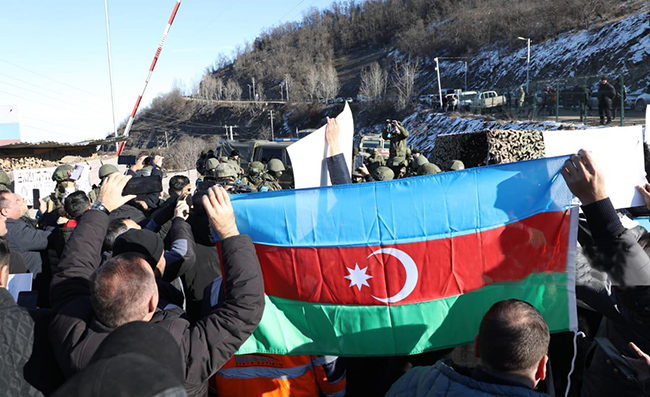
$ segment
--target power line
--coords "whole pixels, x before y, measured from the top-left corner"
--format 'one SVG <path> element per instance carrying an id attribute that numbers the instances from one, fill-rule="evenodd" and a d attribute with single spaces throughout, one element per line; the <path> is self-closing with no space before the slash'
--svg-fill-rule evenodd
<path id="1" fill-rule="evenodd" d="M 306 0 L 302 0 L 300 1 L 284 15 L 277 21 L 280 22 L 287 16 L 292 12 L 301 4 Z"/>
<path id="2" fill-rule="evenodd" d="M 1 80 L 0 81 L 0 82 L 13 87 L 23 90 L 54 100 L 58 102 L 61 102 L 74 107 L 78 107 L 78 105 L 77 104 L 62 100 L 62 99 L 58 98 L 45 94 L 36 91 L 23 87 Z M 85 110 L 93 111 L 97 111 L 97 109 L 95 109 L 85 108 Z"/>
<path id="3" fill-rule="evenodd" d="M 96 94 L 91 93 L 63 82 L 57 80 L 47 76 L 40 73 L 26 68 L 11 62 L 1 59 L 0 58 L 0 62 L 6 63 L 18 68 L 24 70 L 42 77 L 48 80 L 50 80 L 67 87 L 74 89 L 83 93 L 85 93 L 91 96 L 96 96 Z"/>
<path id="4" fill-rule="evenodd" d="M 63 97 L 70 98 L 74 98 L 74 97 L 67 95 L 64 94 L 58 91 L 44 87 L 40 85 L 29 82 L 9 75 L 4 73 L 0 73 L 0 75 L 20 82 L 28 85 L 31 86 L 50 92 Z"/>
<path id="5" fill-rule="evenodd" d="M 91 117 L 100 120 L 102 119 L 96 116 L 87 115 L 83 113 L 76 112 L 71 110 L 59 107 L 55 105 L 49 104 L 29 98 L 16 94 L 1 90 L 0 91 L 0 92 L 4 93 L 8 95 L 26 100 L 32 102 L 40 104 L 45 106 L 54 108 L 59 109 L 72 114 L 83 115 L 81 116 Z"/>
<path id="6" fill-rule="evenodd" d="M 40 119 L 30 118 L 32 117 L 21 116 L 25 119 L 31 120 L 39 123 L 43 123 L 65 128 L 79 130 L 79 131 L 88 132 L 88 130 L 77 127 L 74 127 L 60 124 L 49 121 L 45 121 Z"/>
<path id="7" fill-rule="evenodd" d="M 25 124 L 22 125 L 25 127 L 26 127 L 42 131 L 58 135 L 62 135 L 70 137 L 77 138 L 77 136 L 75 135 L 71 135 L 63 133 L 53 131 L 37 127 Z"/>

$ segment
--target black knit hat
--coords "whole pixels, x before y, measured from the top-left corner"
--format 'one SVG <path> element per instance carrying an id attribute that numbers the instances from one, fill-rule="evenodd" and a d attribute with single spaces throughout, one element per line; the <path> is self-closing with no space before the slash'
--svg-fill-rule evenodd
<path id="1" fill-rule="evenodd" d="M 113 248 L 113 257 L 123 253 L 138 253 L 143 255 L 148 263 L 155 269 L 164 251 L 164 244 L 161 238 L 156 234 L 149 230 L 130 229 L 118 237 L 115 241 Z"/>

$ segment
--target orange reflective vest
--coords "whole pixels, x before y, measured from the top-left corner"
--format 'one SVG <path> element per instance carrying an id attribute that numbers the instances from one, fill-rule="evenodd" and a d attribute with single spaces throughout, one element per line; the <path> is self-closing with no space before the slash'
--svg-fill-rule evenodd
<path id="1" fill-rule="evenodd" d="M 249 355 L 236 355 L 227 362 L 210 380 L 210 387 L 214 389 L 219 397 L 263 396 L 268 397 L 279 397 L 290 396 L 294 397 L 323 395 L 336 397 L 345 395 L 346 385 L 346 378 L 345 371 L 336 365 L 337 358 L 332 356 L 286 355 L 262 354 L 251 354 Z"/>

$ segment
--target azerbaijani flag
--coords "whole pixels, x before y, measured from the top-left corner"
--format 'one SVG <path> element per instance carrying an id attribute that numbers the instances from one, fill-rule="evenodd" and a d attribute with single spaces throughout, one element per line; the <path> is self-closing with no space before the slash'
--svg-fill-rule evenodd
<path id="1" fill-rule="evenodd" d="M 539 309 L 553 332 L 577 329 L 574 280 L 577 210 L 570 207 L 572 196 L 559 172 L 566 157 L 562 157 L 485 167 L 392 181 L 232 196 L 239 230 L 252 237 L 262 266 L 266 297 L 266 307 L 260 326 L 238 353 L 308 354 L 360 356 L 413 354 L 470 343 L 477 333 L 481 319 L 492 304 L 503 299 L 516 298 L 528 301 Z"/>

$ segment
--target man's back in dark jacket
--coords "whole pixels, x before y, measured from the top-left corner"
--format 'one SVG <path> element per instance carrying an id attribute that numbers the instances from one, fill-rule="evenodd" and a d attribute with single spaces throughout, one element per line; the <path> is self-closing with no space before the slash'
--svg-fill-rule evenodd
<path id="1" fill-rule="evenodd" d="M 42 255 L 46 253 L 51 235 L 51 230 L 41 230 L 27 220 L 21 218 L 17 220 L 9 219 L 6 220 L 7 233 L 6 237 L 10 244 L 10 249 L 21 254 L 29 271 L 34 274 L 41 273 L 43 264 Z"/>
<path id="2" fill-rule="evenodd" d="M 207 389 L 206 380 L 227 361 L 256 328 L 264 308 L 263 285 L 260 267 L 250 238 L 246 236 L 235 236 L 222 241 L 222 252 L 226 277 L 227 304 L 196 323 L 189 321 L 183 311 L 177 308 L 156 311 L 151 321 L 160 325 L 169 331 L 180 346 L 184 361 L 186 390 L 192 395 L 203 395 Z M 90 300 L 89 279 L 101 261 L 101 250 L 109 219 L 102 211 L 89 210 L 82 216 L 65 249 L 58 273 L 54 275 L 51 290 L 52 303 L 55 313 L 50 330 L 50 339 L 58 362 L 67 378 L 87 366 L 99 345 L 112 330 L 102 324 L 96 319 Z"/>

